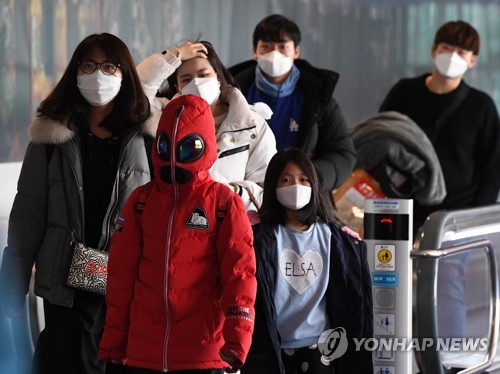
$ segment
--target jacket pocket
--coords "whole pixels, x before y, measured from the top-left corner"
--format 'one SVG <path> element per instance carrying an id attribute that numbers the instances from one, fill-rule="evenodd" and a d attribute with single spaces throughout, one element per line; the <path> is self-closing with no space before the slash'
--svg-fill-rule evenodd
<path id="1" fill-rule="evenodd" d="M 219 155 L 219 158 L 225 157 L 233 154 L 247 151 L 250 147 L 253 142 L 257 139 L 256 127 L 255 126 L 251 127 L 245 128 L 239 130 L 227 131 L 220 134 L 217 139 L 217 147 Z"/>
<path id="2" fill-rule="evenodd" d="M 37 284 L 44 288 L 50 288 L 54 285 L 60 283 L 67 275 L 69 270 L 69 266 L 73 252 L 69 242 L 69 234 L 65 228 L 53 227 L 48 229 L 37 255 L 36 262 L 36 271 L 35 275 Z"/>
<path id="3" fill-rule="evenodd" d="M 223 158 L 229 156 L 239 153 L 244 152 L 248 150 L 250 146 L 248 144 L 243 146 L 242 146 L 224 151 L 219 155 L 219 158 Z"/>

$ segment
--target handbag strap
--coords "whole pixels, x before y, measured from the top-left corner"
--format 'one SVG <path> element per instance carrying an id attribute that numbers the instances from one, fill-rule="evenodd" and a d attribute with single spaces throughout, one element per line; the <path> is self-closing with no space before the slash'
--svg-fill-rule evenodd
<path id="1" fill-rule="evenodd" d="M 452 113 L 456 110 L 466 97 L 470 90 L 469 86 L 465 85 L 459 88 L 457 93 L 455 97 L 449 105 L 445 109 L 435 122 L 434 129 L 432 136 L 430 136 L 431 143 L 436 139 L 439 131 L 443 124 L 448 120 Z"/>
<path id="2" fill-rule="evenodd" d="M 250 201 L 253 203 L 257 210 L 257 212 L 260 208 L 259 204 L 257 200 L 253 194 L 248 187 L 244 187 L 246 190 L 248 194 Z"/>
<path id="3" fill-rule="evenodd" d="M 67 216 L 70 227 L 71 241 L 72 244 L 76 242 L 74 235 L 75 227 L 71 221 L 72 221 L 72 216 L 70 213 L 69 201 L 66 183 L 64 169 L 63 158 L 63 154 L 62 150 L 58 147 L 60 155 L 59 160 L 60 158 L 61 180 L 62 184 Z"/>

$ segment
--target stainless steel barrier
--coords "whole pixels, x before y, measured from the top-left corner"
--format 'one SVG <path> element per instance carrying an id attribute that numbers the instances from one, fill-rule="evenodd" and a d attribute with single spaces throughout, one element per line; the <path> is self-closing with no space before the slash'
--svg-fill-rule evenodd
<path id="1" fill-rule="evenodd" d="M 431 338 L 435 339 L 439 337 L 438 314 L 438 270 L 440 261 L 462 254 L 484 252 L 486 256 L 487 269 L 483 269 L 489 276 L 489 315 L 488 344 L 484 359 L 467 367 L 460 371 L 456 368 L 445 368 L 439 350 L 432 349 L 419 351 L 415 351 L 415 358 L 420 369 L 423 374 L 431 373 L 443 374 L 451 372 L 464 374 L 490 371 L 495 366 L 494 361 L 497 349 L 500 312 L 499 274 L 496 251 L 500 251 L 500 205 L 492 205 L 479 208 L 453 211 L 441 211 L 433 213 L 428 219 L 417 235 L 411 255 L 413 262 L 413 286 L 414 290 L 413 305 L 413 336 L 418 339 Z"/>
<path id="2" fill-rule="evenodd" d="M 433 270 L 437 269 L 437 264 L 440 259 L 473 250 L 481 249 L 485 249 L 489 263 L 489 269 L 491 273 L 490 328 L 488 339 L 488 350 L 484 361 L 471 367 L 458 372 L 458 374 L 467 374 L 478 373 L 491 366 L 497 349 L 498 333 L 498 325 L 500 314 L 497 264 L 494 250 L 489 240 L 480 240 L 465 244 L 438 250 L 430 250 L 418 251 L 411 253 L 411 258 L 431 262 L 428 266 L 424 262 L 423 266 Z M 431 310 L 424 306 L 419 309 L 418 302 L 414 311 L 414 317 L 417 330 L 417 338 L 421 337 L 436 337 L 439 335 L 437 329 L 437 317 L 434 306 L 438 303 L 421 303 L 421 305 L 432 305 Z M 418 276 L 417 286 L 417 301 L 421 297 L 431 298 L 433 300 L 437 299 L 437 272 L 429 271 Z M 419 352 L 419 354 L 428 356 L 420 359 L 424 373 L 437 373 L 436 368 L 434 367 L 427 369 L 425 363 L 429 362 L 431 363 L 440 362 L 439 351 L 433 350 Z M 429 317 L 436 319 L 433 321 L 429 321 Z"/>

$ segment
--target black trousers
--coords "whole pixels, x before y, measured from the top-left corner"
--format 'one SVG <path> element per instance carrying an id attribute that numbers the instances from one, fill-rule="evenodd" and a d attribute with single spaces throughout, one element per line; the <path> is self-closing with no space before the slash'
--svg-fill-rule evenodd
<path id="1" fill-rule="evenodd" d="M 36 344 L 33 362 L 33 374 L 69 373 L 74 374 L 105 374 L 106 364 L 97 360 L 99 345 L 103 330 L 106 310 L 104 296 L 76 290 L 73 308 L 52 305 L 44 299 L 45 328 L 41 333 Z"/>

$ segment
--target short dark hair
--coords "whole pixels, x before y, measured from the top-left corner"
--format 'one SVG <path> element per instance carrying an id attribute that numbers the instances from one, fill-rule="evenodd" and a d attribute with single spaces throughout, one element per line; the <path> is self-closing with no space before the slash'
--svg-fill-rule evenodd
<path id="1" fill-rule="evenodd" d="M 441 43 L 445 43 L 454 46 L 473 52 L 474 55 L 478 55 L 480 47 L 480 38 L 478 33 L 475 28 L 468 23 L 460 20 L 456 21 L 451 21 L 444 24 L 437 31 L 434 40 L 434 45 L 436 46 Z"/>
<path id="2" fill-rule="evenodd" d="M 207 58 L 210 64 L 216 73 L 220 81 L 221 97 L 222 102 L 226 102 L 227 91 L 229 86 L 238 87 L 238 86 L 233 76 L 223 64 L 220 59 L 211 43 L 207 41 L 198 41 L 206 47 L 207 51 Z M 168 88 L 162 96 L 164 96 L 170 99 L 175 93 L 174 85 L 177 84 L 177 70 L 167 78 L 168 84 Z M 198 42 L 197 40 L 192 43 Z"/>
<path id="3" fill-rule="evenodd" d="M 310 159 L 302 150 L 295 148 L 289 148 L 277 152 L 270 161 L 267 168 L 265 177 L 263 193 L 263 201 L 259 213 L 263 222 L 271 225 L 286 224 L 286 215 L 285 208 L 278 202 L 276 194 L 276 187 L 281 174 L 289 162 L 295 163 L 303 172 L 308 177 L 312 190 L 310 202 L 305 207 L 300 210 L 300 218 L 303 223 L 310 225 L 314 223 L 318 217 L 325 222 L 330 222 L 334 221 L 333 212 L 333 205 L 331 201 L 323 190 L 314 166 Z"/>
<path id="4" fill-rule="evenodd" d="M 253 37 L 253 47 L 257 48 L 258 40 L 278 42 L 283 42 L 287 36 L 294 42 L 295 47 L 299 46 L 301 39 L 301 33 L 299 28 L 295 22 L 279 14 L 274 14 L 266 17 L 257 24 L 254 30 Z"/>
<path id="5" fill-rule="evenodd" d="M 37 111 L 37 116 L 46 116 L 54 120 L 66 122 L 69 128 L 70 124 L 82 127 L 91 105 L 83 98 L 77 86 L 77 73 L 81 60 L 96 48 L 101 50 L 111 62 L 119 64 L 122 72 L 122 79 L 120 91 L 114 100 L 113 112 L 99 125 L 112 132 L 119 132 L 143 121 L 149 117 L 150 113 L 149 101 L 145 95 L 130 52 L 125 43 L 117 37 L 108 33 L 89 35 L 78 44 L 63 75 L 53 90 L 46 99 L 42 101 Z"/>

